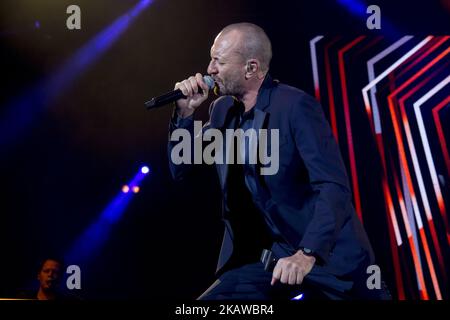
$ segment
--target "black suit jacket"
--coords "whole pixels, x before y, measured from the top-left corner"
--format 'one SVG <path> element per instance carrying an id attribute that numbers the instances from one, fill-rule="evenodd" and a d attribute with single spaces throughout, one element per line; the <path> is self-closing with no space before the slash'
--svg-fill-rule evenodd
<path id="1" fill-rule="evenodd" d="M 272 250 L 278 258 L 292 255 L 300 248 L 305 247 L 311 249 L 319 256 L 321 263 L 315 265 L 307 279 L 341 290 L 349 289 L 354 281 L 361 281 L 367 266 L 374 262 L 373 253 L 365 231 L 355 212 L 352 202 L 352 196 L 345 168 L 336 142 L 320 105 L 313 97 L 298 89 L 273 81 L 268 74 L 260 89 L 254 111 L 254 129 L 279 129 L 279 171 L 274 175 L 261 175 L 257 164 L 252 171 L 257 182 L 254 190 L 250 190 L 255 204 L 264 214 L 271 230 L 284 239 L 274 243 Z M 202 129 L 216 128 L 223 131 L 228 128 L 234 128 L 233 108 L 235 101 L 233 97 L 223 95 L 212 103 L 210 109 L 210 120 Z M 217 269 L 219 273 L 233 252 L 233 231 L 224 211 L 225 232 Z M 227 193 L 227 164 L 216 164 L 224 199 Z M 169 161 L 172 175 L 176 179 L 182 179 L 187 169 L 187 165 L 176 165 Z M 186 128 L 193 133 L 193 125 L 190 121 Z M 176 142 L 169 142 L 169 155 Z M 172 121 L 169 128 L 171 132 L 176 128 Z M 270 142 L 267 146 L 270 154 L 271 148 Z"/>

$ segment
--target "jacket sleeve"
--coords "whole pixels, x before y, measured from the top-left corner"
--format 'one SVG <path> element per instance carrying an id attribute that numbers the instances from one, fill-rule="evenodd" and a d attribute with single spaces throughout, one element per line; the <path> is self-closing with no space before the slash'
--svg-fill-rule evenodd
<path id="1" fill-rule="evenodd" d="M 202 139 L 200 133 L 204 133 L 210 126 L 210 120 L 197 132 L 195 132 L 194 125 L 194 114 L 186 118 L 180 118 L 174 110 L 169 125 L 168 147 L 167 150 L 168 152 L 169 168 L 173 179 L 177 181 L 183 180 L 191 170 L 194 162 L 194 139 Z M 186 146 L 189 145 L 188 161 L 180 163 L 174 163 L 174 157 L 181 157 L 179 150 L 174 150 L 178 144 L 182 143 Z M 171 139 L 171 138 L 176 130 L 181 130 L 177 136 L 177 139 Z M 209 110 L 210 114 L 214 104 L 214 101 L 210 106 Z M 203 142 L 203 147 L 206 147 L 205 142 Z M 185 138 L 189 141 L 184 141 Z"/>
<path id="2" fill-rule="evenodd" d="M 174 163 L 173 159 L 174 149 L 177 144 L 183 142 L 179 141 L 172 141 L 171 137 L 173 133 L 177 130 L 185 130 L 185 132 L 189 134 L 189 137 L 192 137 L 194 132 L 194 122 L 193 115 L 187 118 L 182 118 L 178 117 L 174 109 L 173 114 L 169 123 L 168 150 L 167 148 L 168 153 L 169 167 L 173 180 L 179 181 L 183 179 L 190 170 L 190 164 L 192 164 L 192 155 L 189 163 L 184 163 L 178 164 Z M 190 150 L 193 150 L 193 142 L 191 138 L 188 142 L 190 145 Z"/>
<path id="3" fill-rule="evenodd" d="M 315 200 L 312 218 L 309 223 L 302 239 L 298 245 L 299 248 L 307 248 L 313 250 L 323 263 L 327 263 L 330 251 L 334 245 L 338 234 L 342 226 L 352 213 L 351 208 L 352 195 L 349 185 L 345 167 L 337 144 L 327 121 L 323 113 L 321 105 L 311 96 L 304 94 L 298 103 L 293 105 L 291 121 L 291 126 L 297 149 L 307 169 L 311 186 L 313 190 Z"/>

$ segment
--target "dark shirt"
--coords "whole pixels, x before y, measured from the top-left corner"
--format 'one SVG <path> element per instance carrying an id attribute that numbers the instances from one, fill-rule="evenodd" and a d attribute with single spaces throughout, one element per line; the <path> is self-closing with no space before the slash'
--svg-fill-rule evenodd
<path id="1" fill-rule="evenodd" d="M 273 243 L 273 239 L 265 222 L 263 213 L 256 207 L 252 198 L 251 190 L 255 190 L 256 186 L 256 181 L 250 171 L 255 169 L 250 162 L 250 141 L 248 136 L 246 136 L 239 147 L 236 139 L 234 145 L 234 164 L 228 164 L 227 191 L 225 201 L 226 208 L 225 215 L 230 222 L 233 232 L 233 255 L 228 263 L 228 267 L 239 266 L 246 263 L 251 263 L 259 261 L 263 249 L 270 249 Z M 235 129 L 241 128 L 244 132 L 254 127 L 254 108 L 246 112 L 243 103 L 236 100 L 234 105 L 235 115 Z M 175 111 L 172 119 L 172 123 L 175 128 L 186 127 L 193 121 L 193 115 L 184 119 L 177 116 Z M 237 163 L 238 154 L 237 150 L 238 146 L 242 151 L 241 155 L 245 155 L 245 160 L 241 160 L 242 164 Z"/>
<path id="2" fill-rule="evenodd" d="M 226 205 L 226 215 L 231 225 L 233 232 L 233 241 L 234 249 L 230 264 L 235 265 L 240 265 L 259 261 L 263 249 L 270 249 L 272 243 L 272 239 L 269 232 L 262 213 L 258 210 L 253 201 L 252 195 L 250 191 L 255 184 L 254 177 L 250 173 L 252 169 L 249 159 L 250 154 L 249 141 L 250 137 L 246 135 L 240 147 L 235 139 L 234 164 L 228 164 L 227 190 Z M 237 113 L 235 129 L 239 128 L 245 131 L 249 129 L 253 128 L 254 116 L 254 109 L 244 112 L 245 109 L 242 103 L 236 102 Z M 245 149 L 243 153 L 245 157 L 244 163 L 238 163 L 237 159 L 238 155 L 237 148 Z"/>

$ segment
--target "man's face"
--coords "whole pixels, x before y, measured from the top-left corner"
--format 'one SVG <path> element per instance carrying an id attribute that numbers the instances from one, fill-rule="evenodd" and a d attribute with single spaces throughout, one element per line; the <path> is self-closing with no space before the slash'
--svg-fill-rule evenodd
<path id="1" fill-rule="evenodd" d="M 225 34 L 220 34 L 217 36 L 211 49 L 211 59 L 207 71 L 213 78 L 219 88 L 219 93 L 222 95 L 233 95 L 239 97 L 243 95 L 245 88 L 245 78 L 246 66 L 244 60 L 237 50 L 239 49 L 240 41 L 238 32 L 234 31 L 231 31 Z"/>
<path id="2" fill-rule="evenodd" d="M 38 275 L 38 279 L 40 283 L 41 288 L 45 290 L 51 290 L 55 289 L 58 284 L 60 277 L 60 263 L 56 261 L 52 260 L 46 260 L 41 269 Z"/>

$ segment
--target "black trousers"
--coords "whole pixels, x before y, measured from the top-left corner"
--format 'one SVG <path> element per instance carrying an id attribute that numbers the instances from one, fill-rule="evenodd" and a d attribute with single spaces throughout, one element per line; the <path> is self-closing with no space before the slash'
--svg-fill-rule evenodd
<path id="1" fill-rule="evenodd" d="M 232 269 L 222 274 L 198 299 L 201 300 L 289 300 L 303 293 L 303 300 L 310 299 L 328 299 L 333 298 L 328 296 L 318 289 L 305 284 L 301 285 L 289 285 L 278 282 L 275 285 L 271 286 L 272 273 L 264 270 L 264 265 L 260 262 L 246 264 L 240 267 Z"/>
<path id="2" fill-rule="evenodd" d="M 271 286 L 272 273 L 264 270 L 264 265 L 260 262 L 256 262 L 237 267 L 223 273 L 197 300 L 290 300 L 302 294 L 302 300 L 350 300 L 357 299 L 380 300 L 391 300 L 390 295 L 385 286 L 380 289 L 371 290 L 357 286 L 349 292 L 341 292 L 309 282 L 307 279 L 300 285 L 294 285 L 282 284 L 278 281 L 275 285 Z"/>

